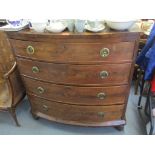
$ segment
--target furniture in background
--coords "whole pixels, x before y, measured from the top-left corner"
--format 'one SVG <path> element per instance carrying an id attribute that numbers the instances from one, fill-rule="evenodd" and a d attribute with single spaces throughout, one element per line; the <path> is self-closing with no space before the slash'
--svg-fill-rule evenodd
<path id="1" fill-rule="evenodd" d="M 146 101 L 144 107 L 144 111 L 146 115 L 149 119 L 149 121 L 146 126 L 147 132 L 149 135 L 153 134 L 154 130 L 155 111 L 155 82 L 154 65 L 155 67 L 154 60 L 154 54 L 155 46 L 154 48 L 155 42 L 154 43 L 155 39 L 155 27 L 153 24 L 153 26 L 150 30 L 150 32 L 148 38 L 146 43 L 145 47 L 142 49 L 140 57 L 138 57 L 137 62 L 140 66 L 140 70 L 144 69 L 143 72 L 142 77 L 139 81 L 138 83 L 140 83 L 140 94 L 138 102 L 138 109 L 143 109 L 142 104 L 142 98 L 143 96 L 146 97 Z M 145 34 L 144 36 L 146 36 Z M 151 51 L 153 52 L 150 52 Z"/>
<path id="2" fill-rule="evenodd" d="M 5 32 L 0 31 L 0 111 L 9 111 L 15 121 L 17 126 L 19 126 L 16 115 L 16 108 L 19 102 L 24 98 L 25 94 L 25 90 L 20 77 L 19 72 L 18 72 L 16 63 L 14 59 L 9 41 L 6 36 Z"/>
<path id="3" fill-rule="evenodd" d="M 145 45 L 147 41 L 147 39 L 149 35 L 154 24 L 155 19 L 154 21 L 154 19 L 142 19 L 140 23 L 140 30 L 141 28 L 140 39 L 138 53 L 137 57 L 141 52 L 141 51 Z M 141 88 L 141 82 L 143 78 L 144 72 L 145 71 L 141 69 L 139 65 L 135 64 L 134 76 L 133 77 L 135 89 L 135 95 L 139 94 L 138 93 L 138 89 L 140 85 Z"/>
<path id="4" fill-rule="evenodd" d="M 7 21 L 4 19 L 0 19 L 0 27 L 3 26 L 7 25 Z"/>
<path id="5" fill-rule="evenodd" d="M 150 82 L 146 81 L 143 79 L 142 78 L 141 83 L 142 83 L 140 89 L 140 94 L 138 102 L 138 108 L 139 110 L 144 109 L 145 116 L 146 115 L 148 117 L 150 124 L 150 129 L 148 134 L 151 135 L 153 134 L 154 130 L 154 122 L 155 114 L 152 112 L 155 110 L 153 110 L 155 107 L 155 97 L 152 93 L 151 90 L 151 86 Z M 145 96 L 146 100 L 144 106 L 144 108 L 142 106 L 142 97 L 144 96 L 143 94 L 144 88 L 144 84 L 146 84 L 147 82 L 147 88 L 148 86 L 147 92 L 145 89 Z"/>
<path id="6" fill-rule="evenodd" d="M 57 34 L 35 32 L 31 30 L 23 30 L 18 32 L 6 32 L 9 38 L 13 48 L 20 74 L 25 85 L 28 98 L 31 104 L 31 111 L 34 118 L 41 117 L 50 120 L 70 124 L 88 126 L 113 126 L 122 129 L 126 123 L 125 118 L 125 113 L 130 89 L 130 85 L 134 69 L 135 59 L 137 53 L 139 38 L 139 33 L 135 32 L 120 32 L 110 31 L 99 33 L 73 33 L 65 32 Z"/>
<path id="7" fill-rule="evenodd" d="M 135 94 L 136 96 L 138 93 L 138 89 L 140 85 L 141 88 L 141 83 L 144 73 L 144 72 L 140 67 L 139 65 L 135 64 L 134 72 L 133 77 Z M 139 42 L 139 47 L 138 51 L 137 56 L 139 55 L 142 49 L 145 45 L 147 39 L 143 39 L 141 38 Z"/>

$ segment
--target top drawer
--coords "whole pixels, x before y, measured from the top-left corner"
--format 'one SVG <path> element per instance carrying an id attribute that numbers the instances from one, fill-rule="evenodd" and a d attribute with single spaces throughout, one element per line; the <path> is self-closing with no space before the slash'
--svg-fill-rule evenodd
<path id="1" fill-rule="evenodd" d="M 122 61 L 131 61 L 133 57 L 134 46 L 134 42 L 130 42 L 108 43 L 63 43 L 58 41 L 56 42 L 33 42 L 27 41 L 11 40 L 14 51 L 16 56 L 26 57 L 28 58 L 40 60 L 44 61 L 62 63 L 73 63 L 88 64 L 104 62 L 112 62 L 116 63 Z"/>

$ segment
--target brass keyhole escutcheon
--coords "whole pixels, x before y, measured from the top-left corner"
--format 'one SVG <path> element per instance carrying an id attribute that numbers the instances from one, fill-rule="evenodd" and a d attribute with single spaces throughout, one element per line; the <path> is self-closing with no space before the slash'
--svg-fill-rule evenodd
<path id="1" fill-rule="evenodd" d="M 109 76 L 109 73 L 106 71 L 101 71 L 100 73 L 100 77 L 103 79 Z"/>
<path id="2" fill-rule="evenodd" d="M 34 54 L 35 51 L 33 46 L 29 45 L 26 50 L 28 54 L 32 54 L 30 55 Z"/>
<path id="3" fill-rule="evenodd" d="M 107 48 L 102 48 L 100 51 L 100 53 L 101 57 L 105 58 L 106 57 L 110 54 L 110 50 Z"/>
<path id="4" fill-rule="evenodd" d="M 45 90 L 41 87 L 38 87 L 37 90 L 39 94 L 43 94 Z"/>
<path id="5" fill-rule="evenodd" d="M 97 97 L 101 100 L 105 99 L 106 95 L 105 93 L 99 93 L 98 92 Z"/>
<path id="6" fill-rule="evenodd" d="M 39 72 L 39 68 L 37 66 L 33 66 L 32 69 L 33 74 L 34 73 L 38 73 Z"/>

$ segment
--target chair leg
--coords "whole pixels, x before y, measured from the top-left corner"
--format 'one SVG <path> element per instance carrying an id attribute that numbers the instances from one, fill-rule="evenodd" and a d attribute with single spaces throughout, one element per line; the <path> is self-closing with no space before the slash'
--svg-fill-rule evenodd
<path id="1" fill-rule="evenodd" d="M 145 106 L 145 110 L 144 108 L 145 115 L 149 117 L 150 125 L 150 130 L 149 135 L 152 135 L 154 130 L 154 124 L 152 110 L 152 100 L 150 100 L 151 96 L 151 86 L 149 86 L 149 88 L 146 101 Z"/>
<path id="2" fill-rule="evenodd" d="M 135 82 L 135 95 L 139 94 L 138 93 L 138 88 L 140 81 L 142 77 L 142 71 L 139 67 L 137 70 L 137 74 L 138 74 L 137 78 Z"/>
<path id="3" fill-rule="evenodd" d="M 138 106 L 137 107 L 138 109 L 142 109 L 141 103 L 142 97 L 142 95 L 144 87 L 145 80 L 143 78 L 142 80 L 142 84 L 140 90 L 140 94 L 138 102 Z"/>
<path id="4" fill-rule="evenodd" d="M 152 135 L 154 130 L 154 123 L 152 109 L 152 99 L 151 101 L 149 97 L 149 112 L 150 122 L 150 126 L 151 126 L 149 135 Z"/>
<path id="5" fill-rule="evenodd" d="M 13 118 L 17 126 L 20 127 L 20 123 L 19 125 L 16 114 L 16 110 L 13 106 L 12 108 L 9 108 L 8 110 L 11 115 Z"/>
<path id="6" fill-rule="evenodd" d="M 137 95 L 138 93 L 138 80 L 136 80 L 135 83 L 135 93 L 133 94 Z"/>
<path id="7" fill-rule="evenodd" d="M 150 101 L 150 90 L 151 90 L 149 85 L 149 89 L 147 93 L 146 101 L 144 110 L 145 114 L 145 115 L 149 117 L 150 116 L 148 112 L 149 109 L 150 111 L 149 107 Z"/>
<path id="8" fill-rule="evenodd" d="M 145 104 L 145 108 L 144 109 L 145 115 L 149 117 L 148 110 L 149 105 L 148 100 L 148 98 Z"/>

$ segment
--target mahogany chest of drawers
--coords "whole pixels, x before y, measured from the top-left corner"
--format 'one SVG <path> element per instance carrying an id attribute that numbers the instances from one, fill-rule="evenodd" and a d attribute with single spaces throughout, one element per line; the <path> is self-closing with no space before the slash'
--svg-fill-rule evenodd
<path id="1" fill-rule="evenodd" d="M 139 38 L 139 33 L 133 32 L 115 32 L 91 33 L 86 32 L 80 34 L 64 32 L 59 34 L 41 33 L 33 32 L 29 30 L 17 32 L 6 32 L 9 38 L 16 58 L 18 67 L 27 91 L 27 95 L 31 104 L 31 112 L 36 118 L 41 117 L 50 120 L 69 124 L 89 126 L 123 126 L 125 123 L 125 114 L 133 71 L 135 58 L 137 50 Z"/>

